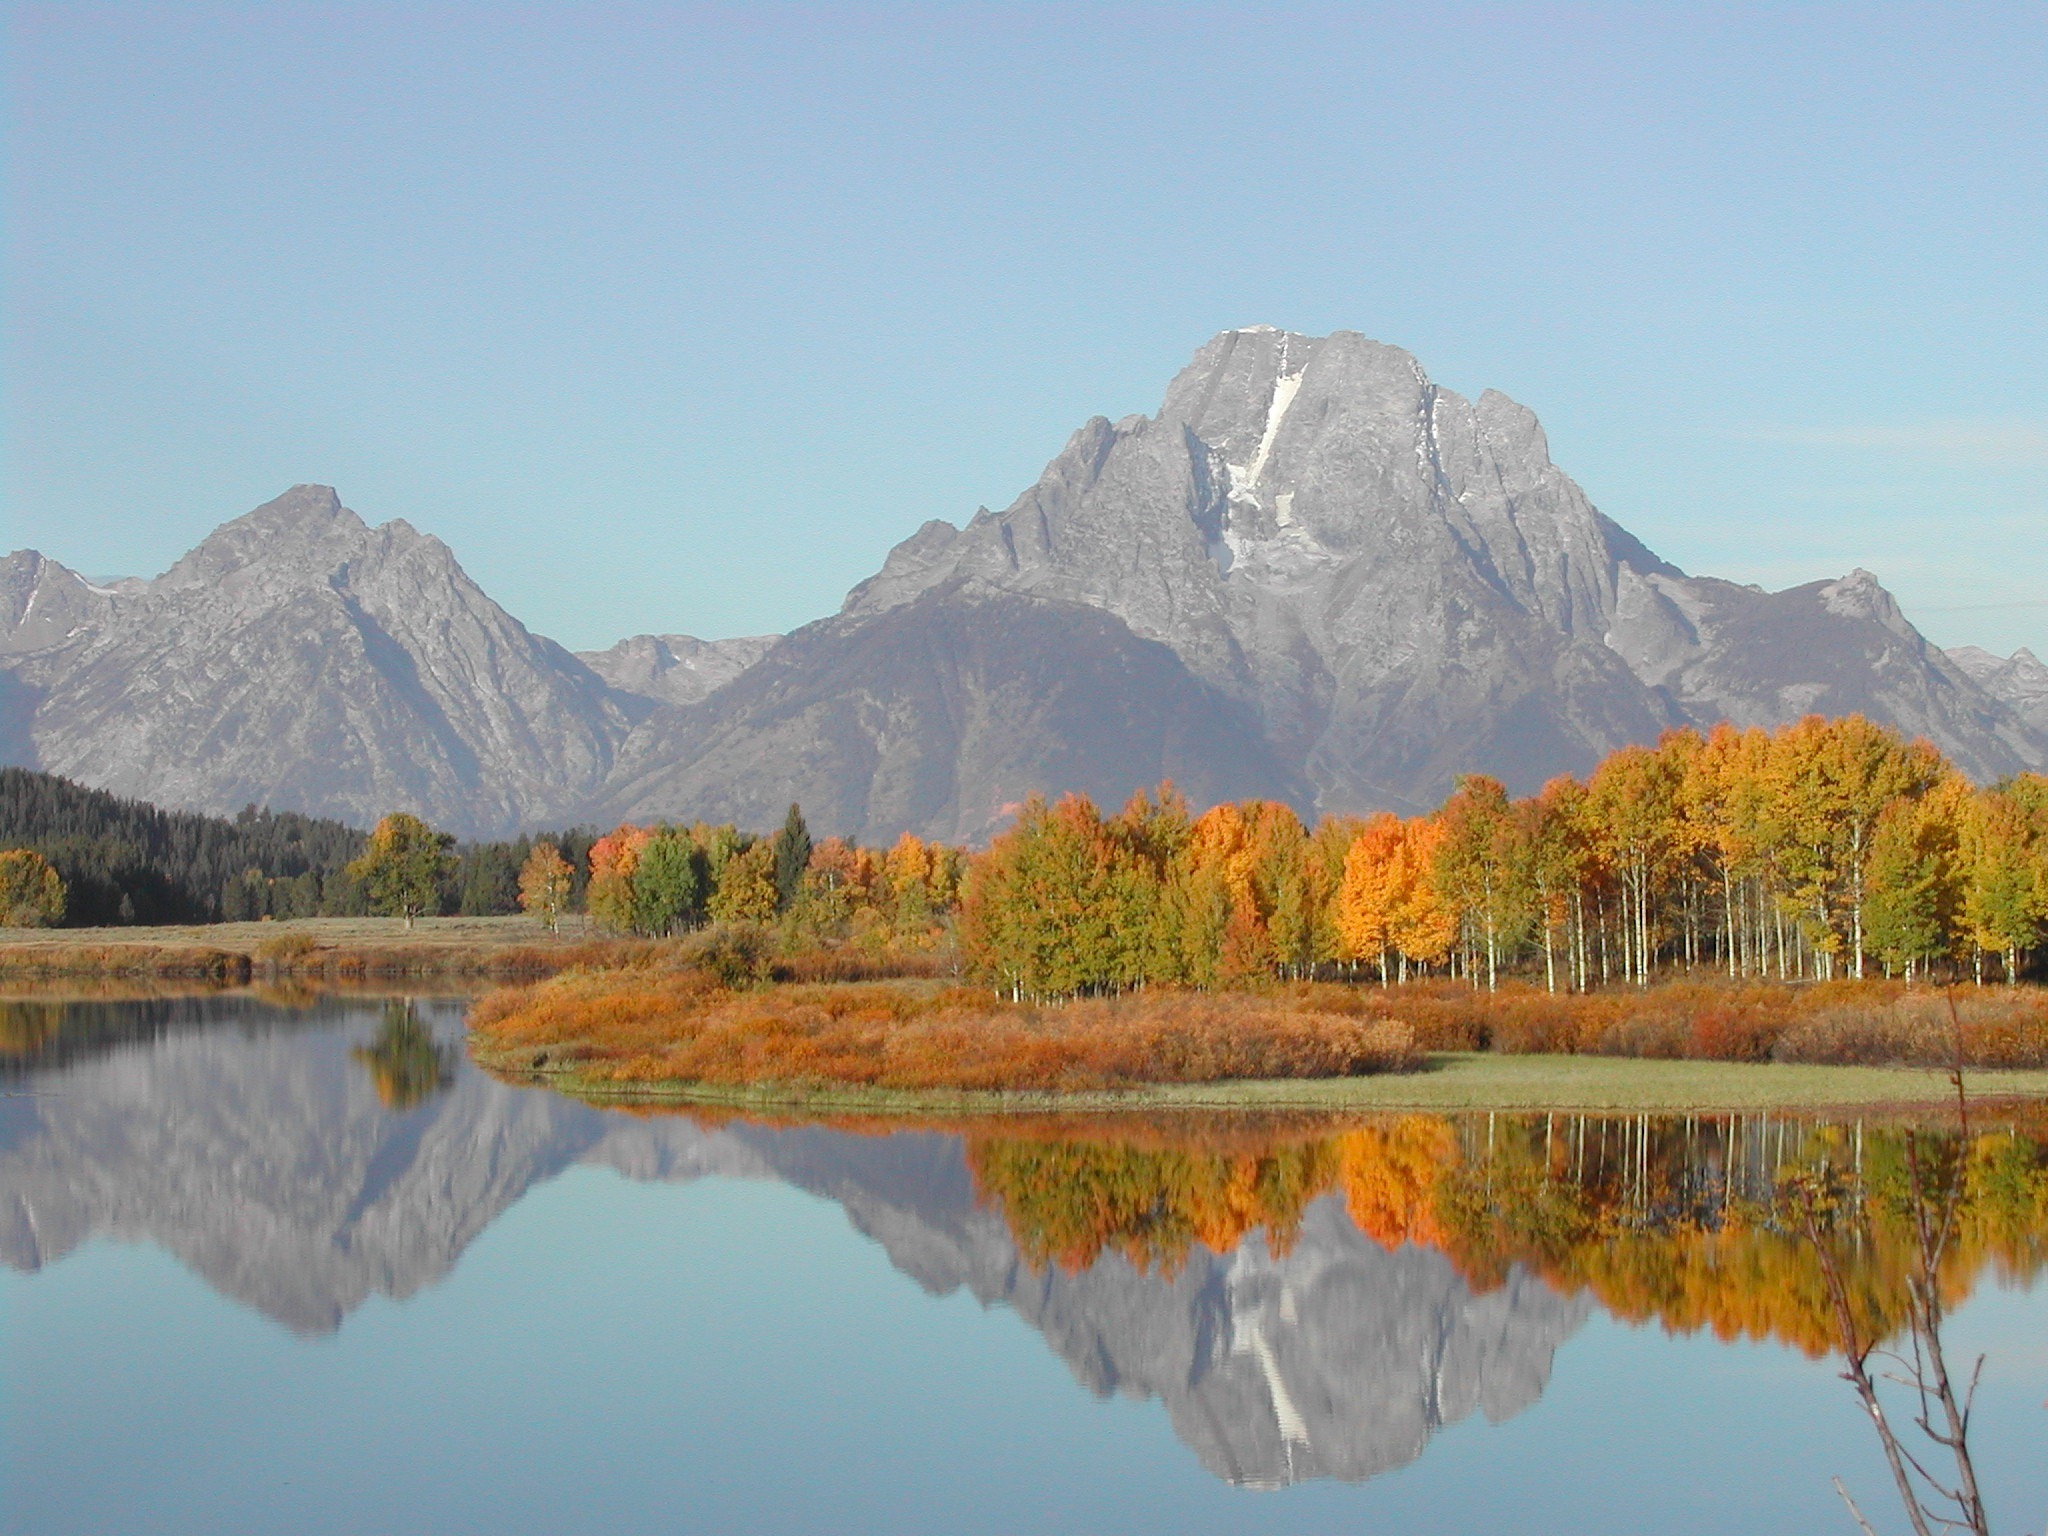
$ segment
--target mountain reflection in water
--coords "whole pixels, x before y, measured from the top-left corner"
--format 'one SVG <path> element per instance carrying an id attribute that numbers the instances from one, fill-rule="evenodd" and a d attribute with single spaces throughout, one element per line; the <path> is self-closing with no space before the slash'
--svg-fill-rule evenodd
<path id="1" fill-rule="evenodd" d="M 1478 1411 L 1498 1422 L 1537 1401 L 1556 1352 L 1598 1305 L 1618 1317 L 1827 1350 L 1833 1330 L 1818 1269 L 1778 1198 L 1785 1170 L 1827 1162 L 1871 1237 L 1851 1250 L 1850 1295 L 1867 1325 L 1893 1325 L 1905 1270 L 1901 1136 L 1896 1127 L 1762 1117 L 1408 1116 L 1371 1122 L 1090 1120 L 833 1127 L 602 1110 L 457 1066 L 461 1004 L 320 1002 L 297 1008 L 213 1000 L 0 1004 L 0 1257 L 17 1270 L 37 1270 L 96 1236 L 150 1242 L 172 1253 L 219 1291 L 307 1336 L 331 1332 L 372 1293 L 403 1299 L 449 1273 L 469 1243 L 528 1190 L 574 1164 L 603 1164 L 632 1179 L 773 1178 L 832 1201 L 918 1285 L 1012 1307 L 1095 1393 L 1159 1398 L 1179 1436 L 1219 1478 L 1250 1487 L 1373 1476 L 1415 1460 L 1436 1430 Z M 2039 1271 L 2048 1224 L 2048 1148 L 2036 1126 L 2000 1121 L 1967 1146 L 1963 1225 L 1943 1282 L 1958 1299 L 1986 1272 L 2028 1281 Z"/>

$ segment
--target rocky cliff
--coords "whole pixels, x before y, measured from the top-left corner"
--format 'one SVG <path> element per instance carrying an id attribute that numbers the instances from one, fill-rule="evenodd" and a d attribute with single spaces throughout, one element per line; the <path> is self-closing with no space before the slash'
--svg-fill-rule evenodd
<path id="1" fill-rule="evenodd" d="M 2028 648 L 2020 648 L 2007 658 L 2000 658 L 1978 647 L 1966 646 L 1947 650 L 1946 657 L 1994 698 L 2002 702 L 2039 736 L 2048 736 L 2048 664 L 2044 664 Z"/>

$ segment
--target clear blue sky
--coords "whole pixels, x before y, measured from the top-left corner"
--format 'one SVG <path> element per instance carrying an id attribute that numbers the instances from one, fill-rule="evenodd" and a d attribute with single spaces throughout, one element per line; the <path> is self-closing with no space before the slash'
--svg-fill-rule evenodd
<path id="1" fill-rule="evenodd" d="M 90 574 L 156 573 L 213 526 L 299 481 L 332 482 L 371 521 L 401 516 L 447 539 L 485 587 L 533 627 L 580 648 L 648 629 L 717 635 L 785 629 L 825 613 L 920 521 L 1007 503 L 1087 416 L 1153 410 L 1171 373 L 1215 330 L 1259 321 L 1314 332 L 1347 327 L 1408 347 L 1449 388 L 1500 387 L 1539 412 L 1557 458 L 1605 510 L 1685 567 L 1779 586 L 1869 566 L 1939 643 L 2048 644 L 2048 7 L 1595 8 L 780 7 L 63 5 L 6 9 L 4 543 L 32 545 Z"/>

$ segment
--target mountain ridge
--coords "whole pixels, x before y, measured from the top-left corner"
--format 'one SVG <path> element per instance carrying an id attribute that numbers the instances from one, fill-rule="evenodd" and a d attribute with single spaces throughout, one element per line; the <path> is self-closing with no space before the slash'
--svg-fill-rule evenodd
<path id="1" fill-rule="evenodd" d="M 926 521 L 829 615 L 786 636 L 713 641 L 651 633 L 577 655 L 528 630 L 472 582 L 447 546 L 400 520 L 370 526 L 326 487 L 301 486 L 220 528 L 155 581 L 93 584 L 31 550 L 0 561 L 0 757 L 165 803 L 224 813 L 252 800 L 361 822 L 398 807 L 475 836 L 582 818 L 776 820 L 795 798 L 825 833 L 982 840 L 1025 795 L 1081 789 L 1108 801 L 1169 774 L 1195 797 L 1284 799 L 1306 813 L 1428 810 L 1464 771 L 1492 772 L 1519 793 L 1679 725 L 1779 724 L 1808 712 L 1857 713 L 1934 742 L 1978 780 L 2048 764 L 2048 672 L 2027 652 L 2008 660 L 1931 646 L 1868 571 L 1773 592 L 1682 571 L 1604 515 L 1557 464 L 1535 413 L 1493 389 L 1471 400 L 1434 384 L 1412 354 L 1348 331 L 1319 337 L 1253 326 L 1217 335 L 1169 384 L 1157 414 L 1085 422 L 1015 502 L 962 524 Z"/>

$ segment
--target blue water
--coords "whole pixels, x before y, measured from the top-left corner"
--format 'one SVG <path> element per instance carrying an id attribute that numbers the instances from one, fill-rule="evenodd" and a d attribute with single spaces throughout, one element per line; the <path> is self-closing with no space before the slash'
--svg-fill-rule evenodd
<path id="1" fill-rule="evenodd" d="M 1312 1208 L 1294 1252 L 1276 1259 L 1259 1240 L 1165 1278 L 1105 1257 L 1079 1276 L 1032 1270 L 973 1191 L 957 1138 L 927 1133 L 882 1137 L 606 1112 L 491 1081 L 449 1056 L 450 1083 L 415 1103 L 387 1103 L 360 1057 L 384 1018 L 374 1003 L 291 1011 L 221 1001 L 181 1011 L 143 1004 L 101 1011 L 91 1042 L 3 1085 L 0 1137 L 0 1529 L 29 1533 L 1361 1531 L 1853 1532 L 1828 1480 L 1842 1475 L 1885 1531 L 1901 1526 L 1874 1443 L 1834 1365 L 1785 1348 L 1629 1327 L 1526 1276 L 1486 1296 L 1468 1292 L 1433 1251 L 1387 1254 L 1352 1234 L 1334 1200 Z M 2048 1509 L 2048 1296 L 1985 1282 L 1952 1322 L 1952 1355 L 1988 1355 L 1977 1437 L 1979 1464 L 2004 1530 L 2040 1530 Z M 460 1037 L 459 1007 L 422 1005 L 444 1042 Z"/>

